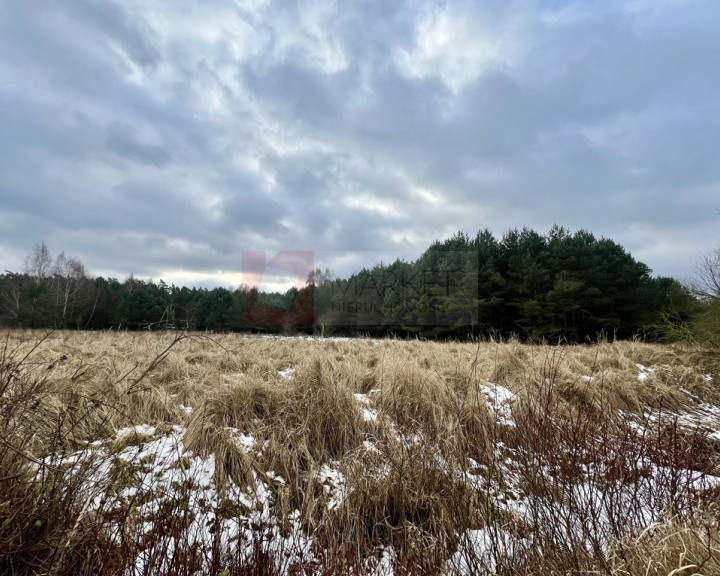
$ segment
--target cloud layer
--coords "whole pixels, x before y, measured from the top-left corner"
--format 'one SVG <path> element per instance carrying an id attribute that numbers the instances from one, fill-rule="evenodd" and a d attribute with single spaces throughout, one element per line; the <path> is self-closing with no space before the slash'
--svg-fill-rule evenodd
<path id="1" fill-rule="evenodd" d="M 613 238 L 661 275 L 682 276 L 720 241 L 720 77 L 715 56 L 720 52 L 720 5 L 715 2 L 662 0 L 609 1 L 384 1 L 245 0 L 236 2 L 76 0 L 70 3 L 3 1 L 0 12 L 0 268 L 21 269 L 23 256 L 37 240 L 79 257 L 92 273 L 122 277 L 128 274 L 202 285 L 237 283 L 241 250 L 338 250 L 418 254 L 432 241 L 462 229 L 472 234 L 486 227 L 499 235 L 511 227 L 527 226 L 543 232 L 556 223 Z"/>

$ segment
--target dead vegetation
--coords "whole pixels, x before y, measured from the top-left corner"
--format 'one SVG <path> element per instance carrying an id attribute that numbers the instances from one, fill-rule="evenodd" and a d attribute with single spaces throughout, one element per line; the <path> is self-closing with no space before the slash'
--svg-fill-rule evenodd
<path id="1" fill-rule="evenodd" d="M 709 407 L 720 405 L 720 356 L 709 350 L 629 341 L 578 346 L 527 345 L 517 342 L 447 343 L 389 340 L 316 340 L 173 333 L 106 333 L 5 331 L 0 356 L 0 572 L 8 574 L 94 574 L 98 572 L 160 574 L 364 574 L 624 574 L 719 573 L 720 549 L 717 520 L 720 501 L 720 415 Z M 205 484 L 200 465 L 211 466 L 212 493 Z"/>

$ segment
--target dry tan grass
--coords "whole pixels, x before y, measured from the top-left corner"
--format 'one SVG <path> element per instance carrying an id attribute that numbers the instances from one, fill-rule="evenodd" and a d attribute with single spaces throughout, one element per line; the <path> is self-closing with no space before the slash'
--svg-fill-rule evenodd
<path id="1" fill-rule="evenodd" d="M 716 527 L 707 529 L 715 523 L 696 519 L 697 524 L 693 526 L 671 520 L 651 525 L 635 538 L 627 542 L 617 543 L 611 557 L 612 571 L 613 576 L 673 576 L 682 574 L 697 575 L 707 575 L 720 574 L 720 536 Z"/>
<path id="2" fill-rule="evenodd" d="M 337 558 L 367 557 L 377 545 L 390 543 L 403 552 L 405 560 L 429 573 L 436 573 L 464 530 L 481 528 L 499 520 L 510 531 L 531 530 L 492 503 L 488 492 L 483 500 L 459 475 L 471 457 L 490 479 L 497 482 L 497 445 L 501 442 L 512 450 L 534 449 L 549 456 L 581 437 L 601 434 L 620 411 L 641 415 L 649 409 L 679 410 L 691 400 L 681 387 L 707 402 L 720 404 L 720 358 L 710 350 L 631 341 L 578 346 L 529 345 L 518 342 L 447 343 L 394 340 L 308 340 L 221 335 L 158 333 L 101 333 L 4 331 L 5 348 L 17 361 L 37 347 L 0 396 L 8 415 L 3 434 L 22 441 L 22 456 L 37 460 L 59 451 L 67 453 L 97 439 L 112 438 L 119 429 L 138 424 L 185 427 L 184 444 L 194 454 L 214 456 L 217 485 L 230 478 L 241 487 L 277 474 L 286 482 L 276 488 L 275 501 L 279 518 L 298 508 L 304 525 L 327 550 L 335 550 Z M 718 562 L 716 533 L 710 545 L 684 523 L 654 528 L 652 546 L 648 534 L 622 545 L 633 553 L 601 567 L 619 574 L 639 574 L 647 559 L 660 552 L 653 548 L 660 538 L 667 553 L 648 574 L 669 573 L 696 558 L 689 552 L 680 558 L 680 551 L 710 546 L 712 562 Z M 501 424 L 488 409 L 483 387 L 496 384 L 518 395 L 512 411 L 529 430 L 515 430 Z M 346 496 L 338 507 L 328 506 L 329 494 L 317 474 L 325 464 L 334 466 L 346 479 Z M 236 433 L 254 437 L 257 449 L 250 452 L 237 444 Z M 1 476 L 12 474 L 13 450 L 4 450 Z M 705 470 L 719 472 L 716 456 L 707 456 Z M 528 491 L 546 489 L 527 476 Z M 653 369 L 640 381 L 638 364 Z M 376 420 L 365 416 L 362 409 L 375 410 Z M 557 426 L 558 435 L 547 434 L 548 425 Z M 22 385 L 36 382 L 24 397 Z"/>

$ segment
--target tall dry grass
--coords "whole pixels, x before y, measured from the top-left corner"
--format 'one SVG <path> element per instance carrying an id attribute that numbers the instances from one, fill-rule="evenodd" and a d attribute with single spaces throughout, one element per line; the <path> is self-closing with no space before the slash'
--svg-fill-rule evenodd
<path id="1" fill-rule="evenodd" d="M 58 574 L 125 573 L 140 555 L 147 574 L 221 572 L 243 574 L 371 572 L 390 548 L 395 574 L 482 573 L 517 574 L 668 574 L 694 564 L 696 573 L 714 574 L 720 560 L 717 519 L 720 489 L 697 482 L 697 475 L 719 475 L 719 444 L 701 427 L 688 430 L 671 417 L 702 403 L 720 405 L 720 357 L 709 349 L 627 342 L 578 346 L 528 345 L 517 342 L 447 343 L 391 340 L 312 340 L 173 333 L 106 333 L 4 331 L 0 368 L 0 572 L 11 574 Z M 142 473 L 131 464 L 113 464 L 104 483 L 98 483 L 89 457 L 101 441 L 116 453 L 153 440 L 139 432 L 116 439 L 117 430 L 140 425 L 156 426 L 155 436 L 180 429 L 186 455 L 212 458 L 220 502 L 215 509 L 217 525 L 246 513 L 232 498 L 233 486 L 249 490 L 268 485 L 281 532 L 297 521 L 313 541 L 313 559 L 281 563 L 281 552 L 263 540 L 270 529 L 259 525 L 253 556 L 241 556 L 218 535 L 209 550 L 192 544 L 194 485 L 178 486 L 173 506 L 149 490 L 114 506 L 97 505 L 129 487 Z M 501 411 L 489 409 L 493 394 L 506 388 L 517 396 Z M 151 530 L 138 512 L 157 502 Z M 254 439 L 253 450 L 238 442 L 238 436 Z M 511 409 L 512 423 L 501 412 Z"/>

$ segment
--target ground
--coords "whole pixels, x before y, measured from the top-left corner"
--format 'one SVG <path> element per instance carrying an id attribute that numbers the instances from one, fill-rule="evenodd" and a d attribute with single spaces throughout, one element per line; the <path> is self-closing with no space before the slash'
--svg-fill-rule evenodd
<path id="1" fill-rule="evenodd" d="M 664 574 L 688 567 L 701 574 L 719 573 L 720 435 L 720 357 L 716 351 L 629 341 L 577 346 L 527 345 L 512 341 L 471 343 L 357 339 L 280 338 L 177 333 L 55 332 L 6 331 L 0 376 L 0 465 L 0 561 L 5 572 L 32 573 L 40 567 L 48 573 L 189 574 L 547 574 L 551 573 Z"/>

